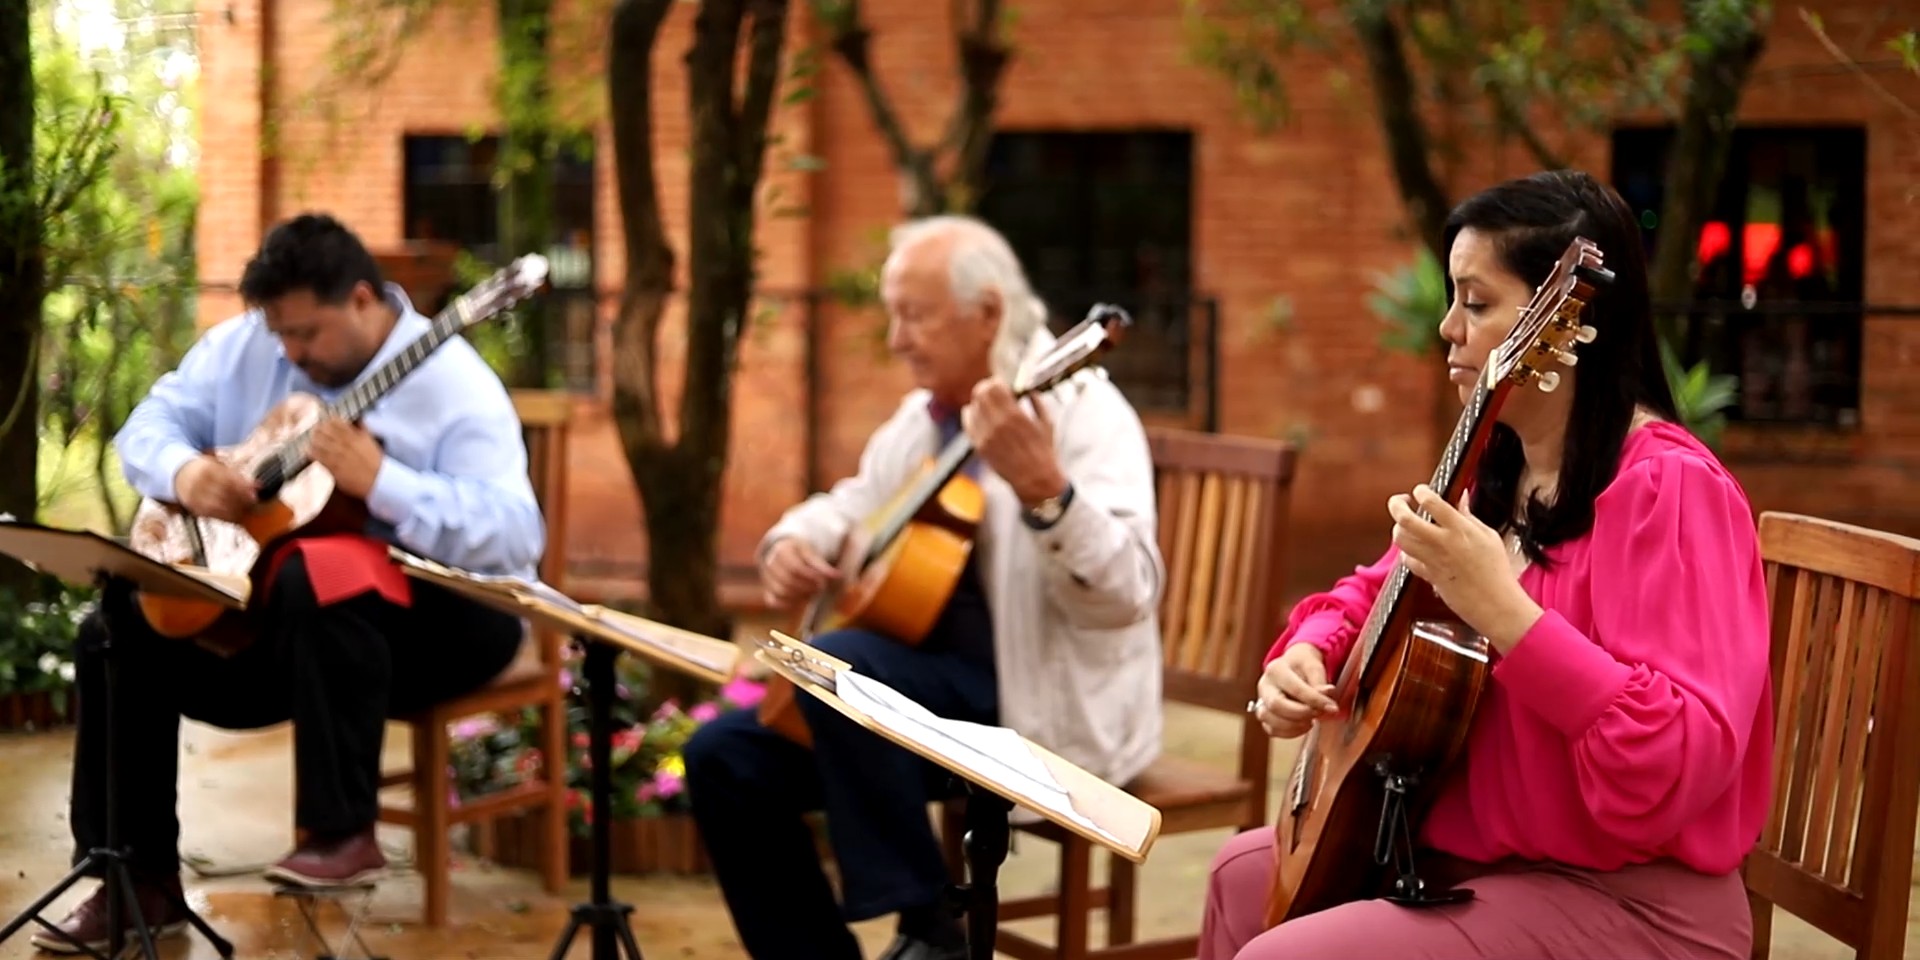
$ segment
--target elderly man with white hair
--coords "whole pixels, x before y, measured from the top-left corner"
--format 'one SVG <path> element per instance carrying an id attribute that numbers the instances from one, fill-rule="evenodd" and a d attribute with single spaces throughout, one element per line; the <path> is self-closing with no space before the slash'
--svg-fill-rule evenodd
<path id="1" fill-rule="evenodd" d="M 769 602 L 797 610 L 838 575 L 832 563 L 850 529 L 889 500 L 956 431 L 965 429 L 978 450 L 968 469 L 986 495 L 985 514 L 959 584 L 929 636 L 913 647 L 865 630 L 838 630 L 814 638 L 815 645 L 944 717 L 1008 726 L 1112 783 L 1125 783 L 1145 769 L 1159 752 L 1162 724 L 1157 608 L 1164 572 L 1156 544 L 1155 483 L 1142 423 L 1122 394 L 1104 378 L 1086 372 L 1048 393 L 1017 402 L 1008 386 L 1018 368 L 1054 345 L 1039 302 L 1005 238 L 976 219 L 941 215 L 898 228 L 881 280 L 891 351 L 910 368 L 916 386 L 870 438 L 855 475 L 791 508 L 765 536 L 758 555 Z M 926 807 L 949 783 L 935 767 L 804 695 L 797 699 L 814 739 L 811 751 L 762 726 L 753 711 L 736 711 L 701 728 L 684 750 L 689 799 L 740 939 L 756 959 L 858 960 L 862 954 L 846 923 L 897 913 L 898 933 L 882 960 L 960 960 L 966 956 L 963 929 L 943 898 L 949 879 Z M 801 814 L 822 808 L 843 890 L 837 903 Z"/>

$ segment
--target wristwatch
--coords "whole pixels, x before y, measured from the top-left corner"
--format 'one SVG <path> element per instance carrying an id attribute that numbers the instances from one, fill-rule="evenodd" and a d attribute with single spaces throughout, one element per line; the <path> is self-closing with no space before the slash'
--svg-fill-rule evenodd
<path id="1" fill-rule="evenodd" d="M 1070 482 L 1060 494 L 1049 498 L 1026 510 L 1022 519 L 1032 530 L 1046 530 L 1057 524 L 1074 498 L 1074 488 Z"/>

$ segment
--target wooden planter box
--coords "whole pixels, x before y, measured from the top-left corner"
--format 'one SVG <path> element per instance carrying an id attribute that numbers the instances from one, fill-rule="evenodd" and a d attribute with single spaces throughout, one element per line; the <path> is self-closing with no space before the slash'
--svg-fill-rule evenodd
<path id="1" fill-rule="evenodd" d="M 692 875 L 709 873 L 710 865 L 693 819 L 684 814 L 672 814 L 664 817 L 613 821 L 612 827 L 610 872 L 623 875 L 668 874 Z M 538 870 L 540 863 L 541 814 L 538 810 L 510 815 L 474 825 L 475 851 L 504 866 Z M 587 875 L 593 863 L 590 837 L 570 836 L 569 871 L 572 876 Z"/>
<path id="2" fill-rule="evenodd" d="M 63 704 L 57 708 L 52 694 L 45 692 L 0 694 L 0 731 L 44 730 L 69 723 L 72 718 L 72 708 L 75 698 L 72 691 L 68 691 Z"/>

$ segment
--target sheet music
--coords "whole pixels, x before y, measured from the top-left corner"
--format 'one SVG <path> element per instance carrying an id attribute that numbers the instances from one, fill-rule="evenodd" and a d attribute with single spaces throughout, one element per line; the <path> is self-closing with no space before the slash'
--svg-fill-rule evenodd
<path id="1" fill-rule="evenodd" d="M 1011 729 L 938 717 L 929 710 L 882 683 L 849 669 L 839 670 L 834 692 L 847 704 L 872 718 L 875 722 L 916 741 L 938 745 L 941 751 L 961 760 L 1000 783 L 1008 784 L 1061 816 L 1119 843 L 1123 841 L 1075 809 L 1069 794 L 1039 757 L 1027 748 L 1025 740 Z"/>
<path id="2" fill-rule="evenodd" d="M 671 640 L 657 636 L 651 631 L 640 629 L 637 624 L 629 623 L 625 617 L 604 615 L 613 611 L 596 608 L 583 611 L 583 616 L 629 639 L 664 652 L 674 659 L 694 663 L 715 673 L 725 675 L 730 671 L 732 664 L 715 661 L 689 649 L 689 645 L 675 644 Z"/>
<path id="3" fill-rule="evenodd" d="M 508 592 L 528 594 L 552 605 L 585 617 L 590 616 L 581 603 L 540 580 L 530 580 L 507 574 L 483 574 L 450 568 L 435 561 L 393 547 L 392 554 L 405 564 L 429 571 L 450 579 L 462 580 L 490 587 L 504 587 Z"/>

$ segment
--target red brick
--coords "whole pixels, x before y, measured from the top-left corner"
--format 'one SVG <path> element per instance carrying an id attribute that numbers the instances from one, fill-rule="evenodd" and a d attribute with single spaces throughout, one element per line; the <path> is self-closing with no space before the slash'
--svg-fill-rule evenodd
<path id="1" fill-rule="evenodd" d="M 1288 70 L 1296 115 L 1283 130 L 1263 135 L 1235 115 L 1230 90 L 1183 51 L 1179 6 L 1159 0 L 1068 0 L 1022 7 L 999 120 L 1003 130 L 1178 126 L 1196 134 L 1194 251 L 1197 287 L 1220 300 L 1220 426 L 1228 432 L 1309 438 L 1296 491 L 1294 569 L 1312 581 L 1372 558 L 1384 542 L 1384 498 L 1427 476 L 1434 453 L 1434 376 L 1419 361 L 1381 351 L 1366 299 L 1373 272 L 1398 267 L 1411 249 L 1359 69 L 1349 92 L 1334 92 L 1325 63 L 1304 55 Z M 269 53 L 281 160 L 262 162 L 260 0 L 202 1 L 203 147 L 199 251 L 204 281 L 230 284 L 258 239 L 262 223 L 313 206 L 335 211 L 383 250 L 401 242 L 400 136 L 405 132 L 458 132 L 492 123 L 492 20 L 451 8 L 415 31 L 412 47 L 377 97 L 345 96 L 336 126 L 293 107 L 327 72 L 328 0 L 277 1 Z M 1920 533 L 1920 376 L 1920 320 L 1883 320 L 1868 326 L 1862 425 L 1852 436 L 1732 433 L 1727 452 L 1760 507 L 1803 510 Z M 809 216 L 761 220 L 762 287 L 776 291 L 815 286 L 835 270 L 873 262 L 882 230 L 898 216 L 898 178 L 856 87 L 836 62 L 825 63 L 814 99 L 779 111 L 785 152 L 823 155 L 826 171 L 796 174 L 771 157 L 768 177 Z M 1868 299 L 1881 303 L 1920 303 L 1920 128 L 1833 62 L 1795 17 L 1780 17 L 1742 108 L 1747 123 L 1864 123 L 1869 131 Z M 793 304 L 743 341 L 722 540 L 724 562 L 746 565 L 760 532 L 806 491 L 806 311 Z M 906 380 L 878 354 L 880 318 L 871 312 L 829 308 L 820 312 L 819 469 L 826 482 L 852 470 L 869 430 L 891 410 Z M 606 410 L 609 384 L 603 363 L 597 395 L 584 398 L 575 466 L 573 555 L 582 566 L 634 566 L 646 557 L 639 507 Z M 954 66 L 946 4 L 870 0 L 874 63 L 905 121 L 919 139 L 935 135 L 952 110 Z M 684 277 L 687 167 L 684 56 L 693 5 L 676 5 L 655 54 L 655 135 L 660 190 Z M 597 121 L 599 165 L 598 281 L 611 311 L 623 261 L 608 128 Z M 588 84 L 580 101 L 603 113 L 601 27 L 587 8 L 563 3 L 567 74 Z M 1447 168 L 1457 195 L 1534 166 L 1515 144 L 1489 144 Z M 1821 12 L 1832 34 L 1870 57 L 1891 28 L 1867 0 L 1836 0 Z M 1548 133 L 1576 162 L 1605 173 L 1605 139 Z M 661 342 L 669 389 L 677 389 L 682 329 L 670 322 Z M 1266 310 L 1278 295 L 1291 297 L 1295 314 L 1287 330 L 1270 329 Z M 1920 83 L 1903 75 L 1875 74 L 1909 103 L 1920 102 Z M 234 298 L 212 293 L 201 301 L 203 323 L 231 314 Z M 816 29 L 797 3 L 791 50 L 813 43 Z M 1385 403 L 1373 413 L 1355 409 L 1354 393 L 1377 387 Z"/>

